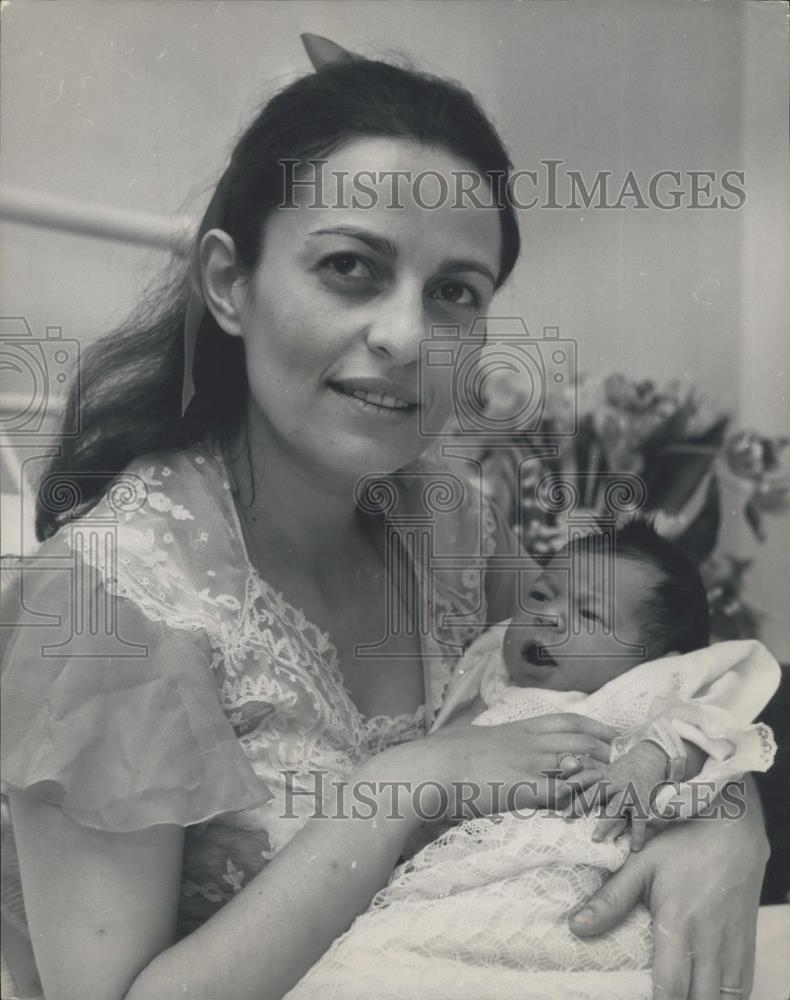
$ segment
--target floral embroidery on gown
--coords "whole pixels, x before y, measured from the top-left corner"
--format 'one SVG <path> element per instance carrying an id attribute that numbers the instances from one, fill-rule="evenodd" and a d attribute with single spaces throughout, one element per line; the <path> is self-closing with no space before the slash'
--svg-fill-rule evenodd
<path id="1" fill-rule="evenodd" d="M 3 790 L 22 789 L 58 805 L 78 823 L 105 830 L 130 831 L 163 822 L 186 826 L 179 934 L 189 933 L 244 886 L 300 829 L 313 805 L 310 797 L 293 793 L 316 788 L 310 770 L 344 778 L 373 753 L 425 734 L 427 718 L 439 705 L 456 658 L 486 625 L 485 563 L 507 531 L 460 468 L 438 469 L 424 462 L 391 477 L 371 479 L 359 501 L 385 518 L 387 537 L 406 548 L 421 593 L 421 640 L 429 704 L 412 713 L 364 718 L 346 693 L 332 639 L 270 587 L 249 563 L 224 461 L 215 449 L 201 444 L 182 452 L 142 459 L 131 464 L 100 503 L 45 542 L 18 574 L 2 621 L 21 624 L 6 632 L 3 683 Z M 13 835 L 4 810 L 4 920 L 19 933 L 26 934 Z M 88 617 L 105 614 L 99 628 L 85 628 Z"/>

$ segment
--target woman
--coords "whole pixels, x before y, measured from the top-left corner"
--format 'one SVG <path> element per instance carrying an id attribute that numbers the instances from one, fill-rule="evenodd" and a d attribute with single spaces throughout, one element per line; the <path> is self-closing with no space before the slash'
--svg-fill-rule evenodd
<path id="1" fill-rule="evenodd" d="M 469 95 L 453 85 L 375 61 L 345 59 L 287 87 L 268 104 L 240 140 L 200 229 L 194 260 L 199 296 L 185 280 L 178 295 L 97 350 L 82 373 L 82 435 L 54 461 L 45 487 L 72 481 L 80 491 L 79 517 L 70 524 L 42 487 L 38 526 L 46 559 L 21 577 L 19 608 L 64 626 L 18 628 L 5 655 L 4 783 L 8 790 L 26 913 L 11 901 L 5 949 L 20 994 L 62 998 L 282 997 L 369 903 L 430 811 L 439 816 L 456 782 L 516 788 L 515 804 L 549 806 L 568 791 L 534 779 L 569 751 L 606 761 L 611 731 L 582 717 L 561 715 L 487 729 L 468 727 L 420 740 L 462 646 L 509 607 L 512 576 L 481 573 L 479 557 L 514 551 L 505 529 L 471 491 L 457 498 L 461 476 L 431 470 L 421 455 L 452 409 L 452 364 L 420 372 L 421 344 L 435 327 L 468 336 L 516 262 L 519 232 L 500 180 L 511 168 L 501 141 Z M 574 921 L 577 934 L 601 934 L 644 896 L 657 921 L 655 976 L 657 996 L 699 998 L 749 990 L 757 899 L 767 849 L 756 809 L 742 823 L 680 827 L 653 840 Z M 447 179 L 473 174 L 496 208 L 446 200 L 430 211 L 408 183 L 393 202 L 393 179 L 425 172 Z M 316 169 L 323 180 L 364 175 L 368 198 L 316 197 Z M 70 571 L 89 624 L 71 630 Z M 343 805 L 344 790 L 364 787 L 371 808 L 355 812 Z M 426 510 L 441 568 L 424 563 Z M 183 324 L 187 325 L 186 413 L 181 417 Z M 111 552 L 94 544 L 100 524 L 110 524 Z M 393 798 L 396 781 L 427 794 Z M 475 803 L 488 812 L 496 806 L 490 790 Z M 102 631 L 95 609 L 116 617 Z M 133 488 L 120 502 L 113 481 Z M 370 476 L 393 473 L 377 487 Z"/>

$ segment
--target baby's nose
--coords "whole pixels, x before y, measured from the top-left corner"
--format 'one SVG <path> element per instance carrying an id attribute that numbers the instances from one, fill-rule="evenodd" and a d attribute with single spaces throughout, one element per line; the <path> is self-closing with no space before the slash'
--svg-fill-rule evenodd
<path id="1" fill-rule="evenodd" d="M 532 629 L 541 628 L 555 629 L 561 626 L 563 616 L 560 608 L 549 602 L 540 602 L 530 601 L 522 613 L 518 616 L 517 621 Z"/>

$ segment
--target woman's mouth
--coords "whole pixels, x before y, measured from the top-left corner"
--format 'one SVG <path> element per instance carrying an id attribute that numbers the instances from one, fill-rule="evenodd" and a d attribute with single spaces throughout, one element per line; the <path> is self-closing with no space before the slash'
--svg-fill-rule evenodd
<path id="1" fill-rule="evenodd" d="M 349 383 L 329 383 L 332 390 L 345 398 L 353 405 L 364 412 L 381 416 L 400 417 L 411 414 L 418 409 L 418 404 L 410 395 L 393 387 L 385 386 L 371 386 Z"/>

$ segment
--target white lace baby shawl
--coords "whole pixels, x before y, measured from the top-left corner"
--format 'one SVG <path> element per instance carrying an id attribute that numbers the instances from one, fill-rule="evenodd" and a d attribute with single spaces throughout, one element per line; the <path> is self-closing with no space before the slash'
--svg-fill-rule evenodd
<path id="1" fill-rule="evenodd" d="M 595 816 L 566 822 L 545 810 L 536 814 L 511 813 L 463 822 L 398 867 L 367 910 L 293 989 L 286 1000 L 331 998 L 393 1000 L 479 1000 L 483 997 L 542 1000 L 648 1000 L 652 995 L 650 969 L 652 958 L 651 918 L 645 907 L 639 904 L 619 926 L 599 938 L 580 940 L 569 931 L 568 918 L 624 863 L 629 851 L 628 837 L 596 844 L 591 839 Z M 434 728 L 440 727 L 456 708 L 482 689 L 488 708 L 474 724 L 491 725 L 558 711 L 573 711 L 605 721 L 627 734 L 619 743 L 624 750 L 650 718 L 667 711 L 681 734 L 704 747 L 712 756 L 704 772 L 716 785 L 746 769 L 763 770 L 770 766 L 775 748 L 770 729 L 748 724 L 773 694 L 779 679 L 779 665 L 758 641 L 726 642 L 696 653 L 664 659 L 632 669 L 592 695 L 510 687 L 499 656 L 504 628 L 481 635 L 458 665 Z"/>
<path id="2" fill-rule="evenodd" d="M 612 745 L 613 759 L 642 739 L 653 721 L 661 717 L 672 725 L 679 737 L 699 746 L 710 756 L 699 775 L 691 781 L 664 790 L 656 799 L 659 810 L 671 799 L 682 816 L 692 815 L 703 799 L 712 800 L 728 780 L 747 771 L 766 771 L 772 764 L 776 748 L 767 726 L 750 724 L 776 691 L 781 675 L 777 661 L 758 640 L 725 641 L 692 653 L 665 657 L 628 670 L 593 693 L 512 686 L 501 653 L 507 621 L 477 639 L 455 669 L 443 705 L 430 731 L 438 731 L 458 710 L 480 693 L 489 709 L 473 720 L 475 725 L 493 725 L 552 713 L 573 712 L 607 723 L 623 733 Z"/>

